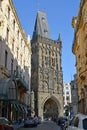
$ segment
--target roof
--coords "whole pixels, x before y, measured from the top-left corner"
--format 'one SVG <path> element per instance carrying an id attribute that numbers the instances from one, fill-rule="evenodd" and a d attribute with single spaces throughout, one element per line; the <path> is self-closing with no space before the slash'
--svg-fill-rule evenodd
<path id="1" fill-rule="evenodd" d="M 32 39 L 36 38 L 36 36 L 41 35 L 39 36 L 44 37 L 50 39 L 50 34 L 48 26 L 47 18 L 46 17 L 46 13 L 44 12 L 38 11 L 36 19 L 35 24 L 33 35 L 33 38 Z"/>

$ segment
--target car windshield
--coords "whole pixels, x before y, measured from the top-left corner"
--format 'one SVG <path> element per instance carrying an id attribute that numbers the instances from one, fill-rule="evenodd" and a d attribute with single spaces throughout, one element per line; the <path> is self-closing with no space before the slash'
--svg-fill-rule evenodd
<path id="1" fill-rule="evenodd" d="M 86 130 L 87 130 L 87 118 L 83 120 L 83 128 Z"/>

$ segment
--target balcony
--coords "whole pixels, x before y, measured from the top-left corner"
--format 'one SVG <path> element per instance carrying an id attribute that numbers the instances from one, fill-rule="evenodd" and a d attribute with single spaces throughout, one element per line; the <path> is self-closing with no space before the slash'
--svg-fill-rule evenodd
<path id="1" fill-rule="evenodd" d="M 11 71 L 8 71 L 9 76 L 11 77 L 12 76 L 14 78 L 16 78 L 17 83 L 21 86 L 27 91 L 29 90 L 29 86 L 23 78 L 19 72 L 20 71 L 15 70 L 13 71 L 9 70 Z"/>

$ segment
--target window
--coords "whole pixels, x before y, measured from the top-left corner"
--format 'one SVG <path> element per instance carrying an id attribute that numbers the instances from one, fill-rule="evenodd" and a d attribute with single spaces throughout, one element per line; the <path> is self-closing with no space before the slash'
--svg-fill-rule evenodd
<path id="1" fill-rule="evenodd" d="M 58 64 L 56 64 L 56 68 L 58 71 Z"/>
<path id="2" fill-rule="evenodd" d="M 69 96 L 66 96 L 66 100 L 68 101 L 69 100 Z"/>
<path id="3" fill-rule="evenodd" d="M 17 77 L 19 72 L 18 71 L 18 66 L 16 64 L 16 73 Z"/>
<path id="4" fill-rule="evenodd" d="M 11 59 L 11 71 L 13 71 L 13 59 Z"/>
<path id="5" fill-rule="evenodd" d="M 19 40 L 19 31 L 18 29 L 17 36 Z"/>
<path id="6" fill-rule="evenodd" d="M 70 87 L 66 87 L 66 90 L 70 89 L 68 88 Z"/>
<path id="7" fill-rule="evenodd" d="M 20 55 L 20 63 L 22 66 L 22 55 Z"/>
<path id="8" fill-rule="evenodd" d="M 10 8 L 8 6 L 8 19 L 10 19 Z"/>
<path id="9" fill-rule="evenodd" d="M 18 58 L 18 47 L 17 49 L 17 60 Z"/>
<path id="10" fill-rule="evenodd" d="M 7 27 L 7 32 L 6 37 L 7 43 L 9 40 L 9 29 Z"/>
<path id="11" fill-rule="evenodd" d="M 21 37 L 21 48 L 22 46 L 23 39 Z"/>
<path id="12" fill-rule="evenodd" d="M 14 53 L 14 38 L 12 41 L 12 50 Z"/>
<path id="13" fill-rule="evenodd" d="M 25 59 L 24 61 L 24 70 L 25 68 Z"/>
<path id="14" fill-rule="evenodd" d="M 5 66 L 7 69 L 7 63 L 8 53 L 9 52 L 5 51 Z"/>
<path id="15" fill-rule="evenodd" d="M 53 80 L 51 78 L 49 81 L 49 88 L 52 89 L 53 89 Z"/>
<path id="16" fill-rule="evenodd" d="M 24 54 L 25 52 L 25 45 L 24 47 Z"/>
<path id="17" fill-rule="evenodd" d="M 15 30 L 15 20 L 13 20 L 13 30 Z"/>
<path id="18" fill-rule="evenodd" d="M 43 16 L 42 19 L 43 23 L 45 20 L 45 18 Z"/>
<path id="19" fill-rule="evenodd" d="M 69 92 L 66 92 L 67 95 L 69 95 Z"/>
<path id="20" fill-rule="evenodd" d="M 2 0 L 0 0 L 0 9 L 2 5 Z"/>

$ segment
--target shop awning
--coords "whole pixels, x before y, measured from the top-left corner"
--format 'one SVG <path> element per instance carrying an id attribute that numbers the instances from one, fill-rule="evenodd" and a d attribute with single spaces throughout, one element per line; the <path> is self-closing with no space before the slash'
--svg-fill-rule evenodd
<path id="1" fill-rule="evenodd" d="M 22 111 L 19 104 L 17 103 L 15 104 L 14 102 L 13 107 L 14 107 L 16 111 L 18 111 L 22 112 Z"/>
<path id="2" fill-rule="evenodd" d="M 25 112 L 23 106 L 21 104 L 19 105 L 23 113 Z"/>
<path id="3" fill-rule="evenodd" d="M 13 108 L 14 107 L 17 112 L 18 110 L 18 108 L 16 104 L 13 104 Z"/>

